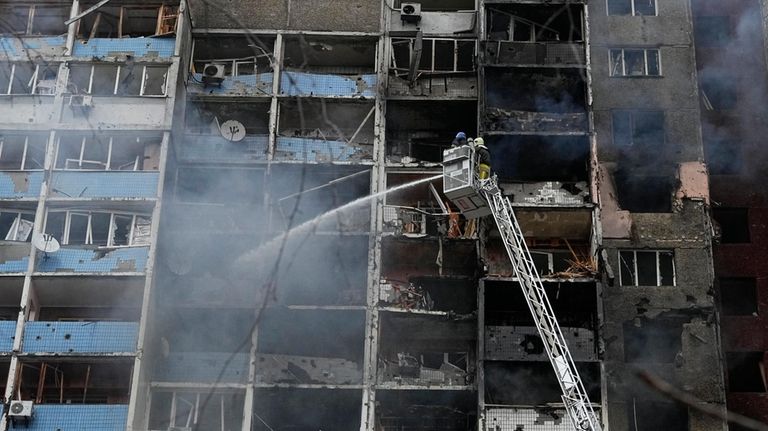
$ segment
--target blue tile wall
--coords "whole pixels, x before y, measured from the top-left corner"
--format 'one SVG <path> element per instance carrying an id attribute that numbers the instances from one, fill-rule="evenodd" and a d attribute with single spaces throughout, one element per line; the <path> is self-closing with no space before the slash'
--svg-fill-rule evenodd
<path id="1" fill-rule="evenodd" d="M 66 39 L 64 36 L 44 37 L 28 37 L 6 36 L 0 36 L 0 54 L 11 58 L 18 57 L 26 58 L 33 57 L 37 57 L 40 55 L 62 55 L 66 46 Z"/>
<path id="2" fill-rule="evenodd" d="M 150 57 L 167 58 L 173 56 L 175 48 L 175 38 L 141 38 L 95 38 L 87 41 L 83 40 L 76 40 L 73 51 L 73 56 L 78 57 L 100 57 L 115 56 L 125 54 L 132 55 L 136 57 Z"/>
<path id="3" fill-rule="evenodd" d="M 341 141 L 327 141 L 322 139 L 283 137 L 278 137 L 275 155 L 275 160 L 292 160 L 316 162 L 347 161 L 371 160 L 373 153 L 373 145 L 351 145 Z"/>
<path id="4" fill-rule="evenodd" d="M 153 380 L 167 382 L 215 382 L 224 367 L 227 360 L 231 357 L 231 353 L 209 352 L 186 352 L 182 353 L 171 353 L 168 358 L 163 359 L 154 370 L 154 376 Z M 221 378 L 221 382 L 230 383 L 243 383 L 247 381 L 249 353 L 236 353 L 226 368 Z"/>
<path id="5" fill-rule="evenodd" d="M 53 173 L 51 185 L 51 197 L 94 198 L 156 198 L 157 192 L 159 173 L 151 171 L 113 171 L 95 172 L 73 171 L 59 171 Z"/>
<path id="6" fill-rule="evenodd" d="M 14 338 L 15 334 L 16 325 L 16 321 L 0 321 L 0 353 L 7 353 L 12 351 Z"/>
<path id="7" fill-rule="evenodd" d="M 145 271 L 149 247 L 134 247 L 110 249 L 100 248 L 85 248 L 63 247 L 55 253 L 49 253 L 47 259 L 40 254 L 36 262 L 37 266 L 36 271 L 41 272 L 77 272 L 100 273 L 141 272 Z"/>
<path id="8" fill-rule="evenodd" d="M 211 85 L 203 86 L 201 73 L 195 73 L 189 82 L 188 89 L 189 93 L 202 94 L 240 96 L 272 96 L 273 73 L 264 73 L 253 75 L 245 75 L 233 77 L 226 77 L 220 86 Z"/>
<path id="9" fill-rule="evenodd" d="M 21 273 L 26 272 L 29 262 L 28 255 L 19 259 L 10 260 L 0 263 L 0 273 Z"/>
<path id="10" fill-rule="evenodd" d="M 35 406 L 33 412 L 33 419 L 28 425 L 21 422 L 10 426 L 9 430 L 28 431 L 125 431 L 127 423 L 128 405 L 88 405 L 66 404 L 41 404 Z"/>
<path id="11" fill-rule="evenodd" d="M 23 346 L 22 351 L 26 353 L 123 353 L 136 351 L 138 328 L 138 323 L 132 322 L 55 322 L 35 321 L 25 323 Z"/>
<path id="12" fill-rule="evenodd" d="M 298 96 L 296 95 L 367 97 L 371 98 L 375 97 L 377 78 L 376 74 L 370 74 L 350 76 L 325 74 L 317 74 L 298 72 L 283 72 L 281 77 L 280 88 L 281 94 Z"/>
<path id="13" fill-rule="evenodd" d="M 0 173 L 0 198 L 5 199 L 36 198 L 40 196 L 41 185 L 44 177 L 44 173 L 40 171 L 29 172 L 21 171 L 6 171 Z"/>
<path id="14" fill-rule="evenodd" d="M 268 148 L 269 140 L 268 136 L 246 136 L 242 141 L 236 142 L 231 142 L 220 136 L 205 136 L 187 135 L 181 145 L 177 145 L 175 149 L 179 160 L 190 162 L 239 162 L 251 160 L 266 160 Z"/>

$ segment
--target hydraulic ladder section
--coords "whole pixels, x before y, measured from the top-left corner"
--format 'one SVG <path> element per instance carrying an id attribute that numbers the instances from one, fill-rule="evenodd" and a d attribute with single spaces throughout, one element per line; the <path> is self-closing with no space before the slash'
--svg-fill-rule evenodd
<path id="1" fill-rule="evenodd" d="M 563 403 L 576 430 L 601 431 L 601 427 L 589 399 L 556 318 L 516 218 L 510 200 L 501 193 L 495 177 L 480 181 L 474 168 L 474 153 L 470 147 L 459 147 L 444 151 L 444 192 L 468 218 L 473 218 L 491 213 L 494 218 L 536 326 L 561 388 Z"/>

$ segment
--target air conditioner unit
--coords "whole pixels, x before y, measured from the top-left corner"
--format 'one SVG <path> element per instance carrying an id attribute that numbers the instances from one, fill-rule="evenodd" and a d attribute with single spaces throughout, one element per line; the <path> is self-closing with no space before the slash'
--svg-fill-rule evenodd
<path id="1" fill-rule="evenodd" d="M 91 95 L 76 94 L 70 95 L 69 104 L 70 107 L 74 107 L 89 108 L 93 106 L 93 99 Z"/>
<path id="2" fill-rule="evenodd" d="M 209 63 L 204 65 L 203 69 L 203 73 L 202 80 L 205 85 L 214 84 L 219 85 L 223 82 L 225 74 L 225 67 L 223 64 Z"/>
<path id="3" fill-rule="evenodd" d="M 28 419 L 32 417 L 34 402 L 32 401 L 11 401 L 8 413 L 8 417 L 14 419 Z"/>
<path id="4" fill-rule="evenodd" d="M 402 23 L 414 24 L 418 24 L 421 20 L 421 4 L 417 3 L 403 2 L 400 9 L 401 11 L 400 16 Z"/>

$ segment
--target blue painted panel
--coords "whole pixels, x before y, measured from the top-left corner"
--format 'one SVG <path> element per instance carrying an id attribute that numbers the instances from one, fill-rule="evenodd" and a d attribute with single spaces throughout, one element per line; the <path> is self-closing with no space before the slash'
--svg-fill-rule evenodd
<path id="1" fill-rule="evenodd" d="M 0 198 L 6 199 L 23 198 L 35 198 L 39 197 L 42 183 L 44 176 L 43 172 L 6 171 L 0 173 Z"/>
<path id="2" fill-rule="evenodd" d="M 156 198 L 157 192 L 159 173 L 150 171 L 113 171 L 95 172 L 73 171 L 54 172 L 51 185 L 51 197 L 114 198 Z"/>
<path id="3" fill-rule="evenodd" d="M 5 353 L 10 352 L 13 348 L 13 343 L 15 335 L 16 321 L 0 321 L 0 352 Z"/>
<path id="4" fill-rule="evenodd" d="M 375 97 L 375 93 L 377 78 L 376 74 L 357 75 L 351 76 L 324 74 L 317 74 L 297 72 L 282 72 L 280 87 L 281 94 L 290 95 L 339 96 L 362 97 Z"/>
<path id="5" fill-rule="evenodd" d="M 59 55 L 63 54 L 66 44 L 66 39 L 64 36 L 44 37 L 36 37 L 0 36 L 0 54 L 9 57 L 37 57 L 43 55 Z"/>
<path id="6" fill-rule="evenodd" d="M 40 256 L 37 260 L 37 272 L 110 272 L 114 273 L 127 272 L 145 272 L 149 247 L 133 247 L 112 249 L 100 248 L 81 248 L 63 247 L 55 253 L 49 253 L 47 259 Z"/>
<path id="7" fill-rule="evenodd" d="M 136 57 L 152 57 L 167 58 L 173 56 L 175 48 L 175 38 L 141 38 L 96 38 L 88 40 L 77 40 L 74 45 L 73 54 L 76 57 L 101 57 L 114 56 L 124 54 L 132 55 Z"/>
<path id="8" fill-rule="evenodd" d="M 327 141 L 322 139 L 304 138 L 278 137 L 275 156 L 275 160 L 307 161 L 318 162 L 371 160 L 373 145 L 351 145 L 341 141 Z"/>
<path id="9" fill-rule="evenodd" d="M 36 321 L 26 323 L 22 351 L 26 353 L 108 353 L 135 352 L 137 343 L 138 323 L 132 322 L 54 322 Z"/>
<path id="10" fill-rule="evenodd" d="M 190 162 L 242 162 L 252 160 L 266 160 L 269 141 L 268 136 L 247 136 L 240 142 L 231 142 L 220 136 L 206 136 L 186 135 L 182 144 L 176 145 L 176 152 L 180 160 Z"/>
<path id="11" fill-rule="evenodd" d="M 195 73 L 189 83 L 188 88 L 189 93 L 202 94 L 240 96 L 268 96 L 272 94 L 273 73 L 264 73 L 253 75 L 245 75 L 233 77 L 226 77 L 220 86 L 202 86 L 202 73 Z"/>
<path id="12" fill-rule="evenodd" d="M 41 404 L 35 406 L 33 411 L 34 419 L 27 424 L 20 422 L 16 425 L 12 424 L 9 429 L 23 431 L 125 431 L 127 423 L 128 405 L 87 405 L 65 404 Z"/>
<path id="13" fill-rule="evenodd" d="M 2 259 L 0 259 L 0 273 L 23 273 L 27 271 L 29 256 L 31 249 L 31 245 L 27 243 L 12 241 L 1 241 L 0 248 L 2 251 Z"/>
<path id="14" fill-rule="evenodd" d="M 184 353 L 172 353 L 155 368 L 155 373 L 153 380 L 157 381 L 174 382 L 216 382 L 226 362 L 232 357 L 221 378 L 221 382 L 230 383 L 245 383 L 247 379 L 249 357 L 249 353 L 236 353 L 233 358 L 231 353 L 207 352 L 188 352 Z"/>

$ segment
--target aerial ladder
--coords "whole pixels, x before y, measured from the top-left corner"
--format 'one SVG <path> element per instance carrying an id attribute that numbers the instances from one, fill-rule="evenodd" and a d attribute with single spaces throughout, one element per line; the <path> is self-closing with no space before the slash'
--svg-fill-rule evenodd
<path id="1" fill-rule="evenodd" d="M 601 431 L 601 427 L 578 372 L 528 248 L 508 197 L 504 196 L 499 188 L 495 175 L 488 179 L 480 180 L 477 174 L 475 153 L 470 145 L 446 149 L 443 154 L 443 177 L 444 193 L 468 219 L 478 218 L 489 214 L 493 216 L 527 303 L 551 364 L 560 385 L 562 401 L 575 430 Z"/>

